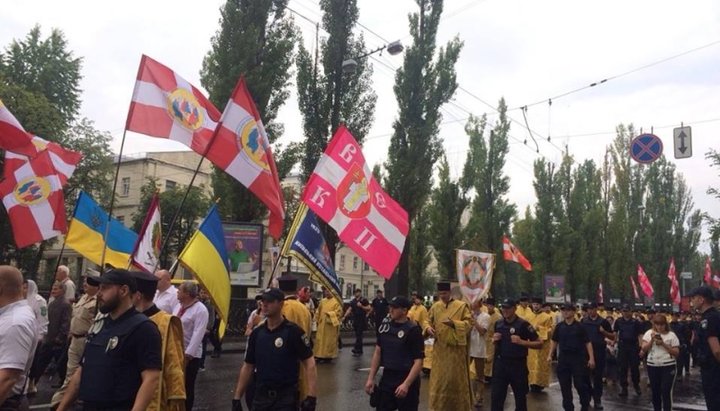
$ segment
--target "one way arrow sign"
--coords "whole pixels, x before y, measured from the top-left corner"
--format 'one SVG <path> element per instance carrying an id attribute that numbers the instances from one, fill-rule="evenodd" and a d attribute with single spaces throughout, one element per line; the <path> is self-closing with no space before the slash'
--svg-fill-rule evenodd
<path id="1" fill-rule="evenodd" d="M 685 127 L 674 128 L 673 132 L 674 140 L 674 155 L 676 159 L 688 158 L 692 157 L 692 134 L 690 126 L 683 126 Z"/>

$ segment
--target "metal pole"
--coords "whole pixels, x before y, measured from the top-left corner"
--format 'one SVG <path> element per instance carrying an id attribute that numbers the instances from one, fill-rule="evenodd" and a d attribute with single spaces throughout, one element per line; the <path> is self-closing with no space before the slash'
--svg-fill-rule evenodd
<path id="1" fill-rule="evenodd" d="M 104 271 L 106 253 L 107 243 L 107 238 L 109 233 L 110 225 L 112 219 L 112 215 L 113 211 L 117 185 L 124 146 L 127 131 L 126 128 L 123 132 L 119 154 L 114 178 L 113 187 L 108 213 L 108 217 L 106 223 L 105 231 L 103 234 L 103 244 L 100 268 L 101 272 Z"/>

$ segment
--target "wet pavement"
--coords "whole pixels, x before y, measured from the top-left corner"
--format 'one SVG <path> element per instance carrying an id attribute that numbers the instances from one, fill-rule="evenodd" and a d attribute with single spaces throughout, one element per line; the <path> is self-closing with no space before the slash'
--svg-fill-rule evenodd
<path id="1" fill-rule="evenodd" d="M 318 411 L 338 411 L 369 410 L 368 396 L 364 393 L 364 387 L 372 354 L 372 347 L 366 345 L 364 356 L 352 358 L 350 340 L 345 340 L 346 345 L 335 362 L 330 364 L 318 364 Z M 195 411 L 229 410 L 232 394 L 243 355 L 241 351 L 245 344 L 225 344 L 229 350 L 217 359 L 207 357 L 206 370 L 198 375 L 196 389 Z M 629 397 L 621 398 L 617 396 L 620 387 L 613 385 L 606 386 L 603 398 L 604 409 L 609 411 L 620 410 L 652 410 L 650 392 L 644 370 L 641 370 L 642 380 L 642 396 L 635 395 L 631 388 Z M 674 392 L 674 410 L 706 410 L 701 392 L 699 370 L 693 369 L 691 375 L 676 381 Z M 528 409 L 531 411 L 562 410 L 560 389 L 554 377 L 551 386 L 542 393 L 528 395 Z M 32 400 L 32 409 L 48 409 L 48 403 L 53 391 L 48 381 L 43 379 L 39 386 L 39 392 Z M 428 410 L 428 393 L 429 379 L 424 376 L 421 383 L 420 410 Z M 508 394 L 505 410 L 513 410 L 514 406 L 512 394 Z M 489 386 L 485 393 L 486 409 L 489 409 Z M 575 407 L 579 410 L 579 404 L 576 396 Z"/>

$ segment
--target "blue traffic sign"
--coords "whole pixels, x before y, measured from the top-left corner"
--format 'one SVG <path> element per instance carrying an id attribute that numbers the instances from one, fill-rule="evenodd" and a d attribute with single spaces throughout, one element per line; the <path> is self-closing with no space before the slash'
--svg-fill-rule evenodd
<path id="1" fill-rule="evenodd" d="M 662 155 L 663 149 L 663 144 L 659 137 L 653 134 L 646 133 L 638 136 L 633 139 L 630 146 L 630 155 L 637 162 L 645 164 L 651 163 L 658 159 Z"/>

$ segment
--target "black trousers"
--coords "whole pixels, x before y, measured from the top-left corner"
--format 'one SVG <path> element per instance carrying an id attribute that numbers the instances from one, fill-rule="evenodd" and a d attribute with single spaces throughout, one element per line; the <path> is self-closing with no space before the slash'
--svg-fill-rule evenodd
<path id="1" fill-rule="evenodd" d="M 6 399 L 0 406 L 0 411 L 29 411 L 29 403 L 25 395 L 15 395 Z"/>
<path id="2" fill-rule="evenodd" d="M 574 409 L 572 389 L 574 385 L 579 397 L 582 410 L 587 410 L 590 402 L 590 393 L 589 374 L 584 355 L 569 355 L 560 353 L 558 363 L 556 370 L 558 381 L 561 389 L 563 409 L 566 411 L 573 411 Z"/>
<path id="3" fill-rule="evenodd" d="M 192 411 L 194 403 L 195 391 L 195 384 L 197 376 L 201 363 L 201 358 L 192 358 L 188 363 L 186 367 L 185 372 L 186 407 L 186 411 Z"/>
<path id="4" fill-rule="evenodd" d="M 365 328 L 362 324 L 357 324 L 359 325 L 354 325 L 355 341 L 354 347 L 352 351 L 355 353 L 359 353 L 359 354 L 363 353 L 363 335 Z"/>
<path id="5" fill-rule="evenodd" d="M 595 367 L 593 370 L 589 370 L 590 374 L 591 390 L 591 396 L 595 403 L 600 403 L 603 393 L 603 378 L 605 374 L 605 369 L 607 361 L 607 354 L 605 345 L 599 346 L 593 345 L 593 350 L 595 363 Z"/>
<path id="6" fill-rule="evenodd" d="M 720 365 L 716 364 L 710 367 L 702 366 L 701 370 L 702 386 L 707 408 L 710 411 L 720 411 L 720 389 L 718 389 L 718 381 L 720 381 Z"/>
<path id="7" fill-rule="evenodd" d="M 678 372 L 677 374 L 681 376 L 685 373 L 690 373 L 690 350 L 688 344 L 681 344 L 680 348 L 680 352 L 677 360 Z"/>
<path id="8" fill-rule="evenodd" d="M 639 356 L 639 347 L 635 346 L 620 346 L 618 350 L 618 365 L 619 373 L 618 377 L 621 387 L 626 388 L 628 387 L 628 370 L 630 371 L 631 379 L 634 387 L 639 387 L 639 365 L 640 361 Z"/>
<path id="9" fill-rule="evenodd" d="M 380 397 L 379 406 L 377 407 L 377 411 L 392 411 L 396 410 L 401 411 L 417 411 L 419 406 L 420 384 L 420 378 L 417 378 L 409 388 L 407 395 L 401 399 L 396 397 L 394 391 L 380 389 Z M 382 380 L 380 385 L 382 386 Z"/>
<path id="10" fill-rule="evenodd" d="M 493 362 L 493 375 L 491 383 L 491 411 L 503 411 L 506 398 L 508 385 L 513 389 L 516 411 L 527 411 L 528 375 L 527 361 L 526 357 L 516 358 L 503 358 L 496 356 Z"/>
<path id="11" fill-rule="evenodd" d="M 274 389 L 266 388 L 268 387 L 257 386 L 252 403 L 249 407 L 254 411 L 297 411 L 299 407 L 299 394 L 297 385 L 290 386 Z"/>
<path id="12" fill-rule="evenodd" d="M 652 403 L 655 411 L 668 411 L 672 410 L 672 393 L 676 376 L 676 365 L 658 367 L 647 365 L 647 370 L 652 396 Z"/>
<path id="13" fill-rule="evenodd" d="M 41 378 L 51 361 L 54 359 L 58 365 L 58 371 L 60 371 L 60 366 L 59 362 L 61 357 L 62 357 L 63 345 L 59 345 L 48 343 L 41 343 L 37 350 L 30 370 L 29 379 L 35 383 Z M 65 368 L 66 366 L 66 361 L 65 362 Z"/>

